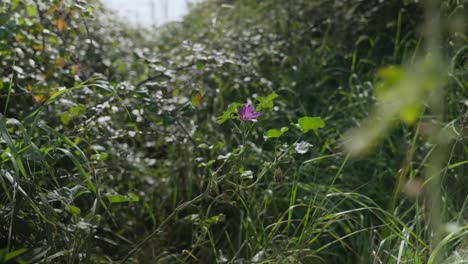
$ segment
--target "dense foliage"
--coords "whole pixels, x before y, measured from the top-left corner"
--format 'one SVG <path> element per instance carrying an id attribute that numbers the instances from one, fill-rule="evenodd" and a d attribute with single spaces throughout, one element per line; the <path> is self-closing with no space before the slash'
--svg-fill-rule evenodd
<path id="1" fill-rule="evenodd" d="M 7 0 L 0 5 L 0 263 L 296 263 L 463 263 L 468 260 L 467 144 L 468 120 L 468 42 L 466 1 L 446 0 L 437 5 L 442 24 L 431 29 L 428 8 L 417 1 L 275 0 L 232 0 L 206 1 L 194 6 L 181 23 L 171 23 L 154 31 L 125 25 L 94 0 Z M 427 34 L 441 31 L 440 39 Z"/>

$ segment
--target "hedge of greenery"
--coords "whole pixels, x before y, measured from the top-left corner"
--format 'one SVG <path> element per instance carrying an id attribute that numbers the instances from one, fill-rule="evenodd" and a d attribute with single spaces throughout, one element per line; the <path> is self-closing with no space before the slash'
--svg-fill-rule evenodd
<path id="1" fill-rule="evenodd" d="M 194 6 L 184 20 L 152 30 L 129 25 L 94 0 L 5 0 L 0 5 L 0 263 L 465 263 L 468 259 L 468 170 L 468 41 L 466 0 L 427 1 L 309 0 L 230 0 L 206 1 Z"/>

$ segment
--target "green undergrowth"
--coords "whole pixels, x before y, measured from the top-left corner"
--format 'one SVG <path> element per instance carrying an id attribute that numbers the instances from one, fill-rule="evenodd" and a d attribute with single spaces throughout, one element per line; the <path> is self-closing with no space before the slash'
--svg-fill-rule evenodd
<path id="1" fill-rule="evenodd" d="M 467 140 L 468 118 L 468 42 L 466 1 L 443 0 L 434 7 L 417 1 L 377 1 L 239 0 L 207 1 L 194 5 L 182 22 L 174 22 L 154 30 L 127 26 L 95 1 L 10 1 L 0 3 L 0 250 L 0 263 L 399 263 L 464 263 L 468 262 Z"/>

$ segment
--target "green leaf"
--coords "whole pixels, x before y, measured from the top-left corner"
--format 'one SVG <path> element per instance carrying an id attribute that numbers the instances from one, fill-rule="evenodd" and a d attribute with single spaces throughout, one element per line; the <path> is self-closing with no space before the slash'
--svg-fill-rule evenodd
<path id="1" fill-rule="evenodd" d="M 224 146 L 224 143 L 222 142 L 218 142 L 217 144 L 213 145 L 209 145 L 205 143 L 200 144 L 196 147 L 198 148 L 203 149 L 210 149 L 208 150 L 214 149 L 218 149 Z"/>
<path id="2" fill-rule="evenodd" d="M 75 117 L 78 116 L 82 115 L 84 113 L 85 107 L 83 104 L 79 104 L 73 107 L 69 110 L 70 114 Z"/>
<path id="3" fill-rule="evenodd" d="M 20 249 L 7 253 L 4 259 L 2 260 L 6 262 L 7 262 L 14 259 L 15 258 L 21 255 L 27 251 L 27 249 L 25 248 L 21 248 L 23 249 Z"/>
<path id="4" fill-rule="evenodd" d="M 220 215 L 213 216 L 209 218 L 204 221 L 206 225 L 210 225 L 225 221 L 226 217 L 224 214 L 218 214 Z"/>
<path id="5" fill-rule="evenodd" d="M 228 107 L 226 111 L 224 112 L 222 116 L 216 118 L 218 123 L 218 124 L 222 124 L 228 120 L 235 118 L 235 117 L 237 114 L 237 108 L 242 105 L 239 103 L 231 103 Z"/>
<path id="6" fill-rule="evenodd" d="M 267 131 L 264 135 L 265 140 L 273 138 L 278 138 L 283 135 L 283 134 L 289 130 L 289 128 L 287 127 L 283 127 L 280 129 L 271 129 Z"/>
<path id="7" fill-rule="evenodd" d="M 21 0 L 12 0 L 10 7 L 10 9 L 11 11 L 16 10 L 19 5 L 19 4 Z"/>
<path id="8" fill-rule="evenodd" d="M 93 18 L 94 13 L 94 9 L 91 7 L 87 7 L 85 11 L 82 13 L 84 18 Z"/>
<path id="9" fill-rule="evenodd" d="M 274 105 L 274 99 L 278 97 L 278 94 L 274 93 L 272 93 L 266 97 L 258 96 L 255 98 L 259 103 L 260 104 L 256 107 L 256 111 L 263 111 L 268 110 L 268 111 L 272 110 L 272 109 Z"/>
<path id="10" fill-rule="evenodd" d="M 62 123 L 62 124 L 67 125 L 69 124 L 72 118 L 72 117 L 69 112 L 64 112 L 60 114 L 60 119 Z"/>
<path id="11" fill-rule="evenodd" d="M 139 198 L 134 194 L 129 192 L 126 196 L 118 194 L 108 194 L 107 197 L 109 201 L 109 202 L 114 203 L 134 202 L 139 202 Z"/>
<path id="12" fill-rule="evenodd" d="M 325 125 L 324 121 L 319 117 L 311 117 L 307 116 L 298 119 L 298 123 L 296 126 L 300 129 L 305 133 L 310 132 L 308 131 L 313 130 L 315 132 L 324 127 Z"/>
<path id="13" fill-rule="evenodd" d="M 198 167 L 208 167 L 212 165 L 217 160 L 211 160 L 206 163 L 203 162 L 198 165 Z"/>
<path id="14" fill-rule="evenodd" d="M 38 13 L 37 9 L 35 4 L 30 4 L 26 6 L 26 11 L 28 15 L 28 16 L 32 17 L 37 15 Z"/>
<path id="15" fill-rule="evenodd" d="M 65 210 L 73 215 L 78 216 L 79 216 L 81 212 L 80 208 L 77 207 L 72 205 L 67 205 L 65 208 Z"/>
<path id="16" fill-rule="evenodd" d="M 198 71 L 202 71 L 205 67 L 205 62 L 201 60 L 197 60 L 196 63 L 196 67 Z"/>
<path id="17" fill-rule="evenodd" d="M 87 194 L 91 192 L 86 188 L 85 187 L 80 185 L 77 185 L 72 188 L 64 187 L 51 191 L 47 194 L 47 197 L 49 202 L 56 201 L 61 201 L 67 204 L 69 204 L 73 202 L 76 198 L 84 194 Z"/>
<path id="18" fill-rule="evenodd" d="M 102 153 L 95 154 L 91 156 L 91 160 L 99 160 L 104 161 L 108 159 L 109 154 L 105 152 L 100 152 Z"/>

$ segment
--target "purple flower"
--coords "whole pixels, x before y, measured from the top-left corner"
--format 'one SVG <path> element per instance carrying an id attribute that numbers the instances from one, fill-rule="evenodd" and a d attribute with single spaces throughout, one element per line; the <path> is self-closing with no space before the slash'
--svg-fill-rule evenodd
<path id="1" fill-rule="evenodd" d="M 250 106 L 248 103 L 243 106 L 238 107 L 238 111 L 239 115 L 241 121 L 248 121 L 257 122 L 256 118 L 262 115 L 262 113 L 258 112 L 255 111 L 254 107 Z"/>

